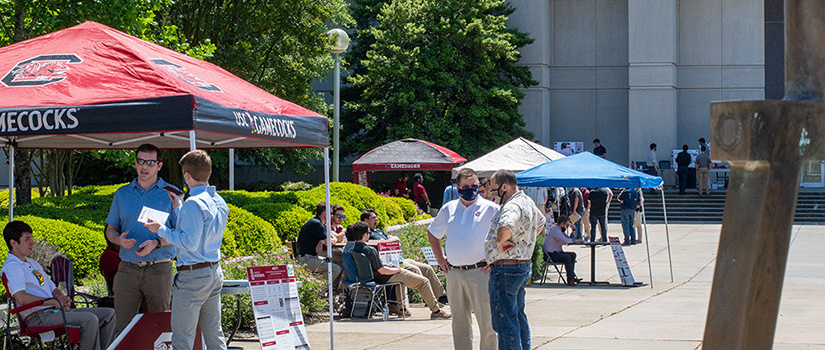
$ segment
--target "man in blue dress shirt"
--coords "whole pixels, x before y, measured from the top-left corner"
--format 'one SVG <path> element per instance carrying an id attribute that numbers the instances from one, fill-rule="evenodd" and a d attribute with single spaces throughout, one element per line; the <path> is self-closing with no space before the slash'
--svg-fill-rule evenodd
<path id="1" fill-rule="evenodd" d="M 193 349 L 197 324 L 201 328 L 205 349 L 227 349 L 221 325 L 221 312 L 220 295 L 223 279 L 222 269 L 220 265 L 220 249 L 227 222 L 228 208 L 225 202 L 213 186 L 208 185 L 212 164 L 208 154 L 200 149 L 184 154 L 179 163 L 182 167 L 185 184 L 190 188 L 189 198 L 181 204 L 181 197 L 170 194 L 178 219 L 177 226 L 174 230 L 150 219 L 146 226 L 153 232 L 157 232 L 164 242 L 173 245 L 177 248 L 177 275 L 175 279 L 171 320 L 173 349 Z M 156 241 L 143 243 L 148 246 L 157 245 Z"/>
<path id="2" fill-rule="evenodd" d="M 142 301 L 146 304 L 148 312 L 162 312 L 170 308 L 172 288 L 172 259 L 176 253 L 173 246 L 148 247 L 138 252 L 140 245 L 146 242 L 157 242 L 158 235 L 149 231 L 138 219 L 143 206 L 170 214 L 166 223 L 170 225 L 176 223 L 176 215 L 173 211 L 172 202 L 163 187 L 170 185 L 157 176 L 163 164 L 162 151 L 152 144 L 143 144 L 137 148 L 135 162 L 137 177 L 130 183 L 119 188 L 115 193 L 107 219 L 106 234 L 108 240 L 120 246 L 119 255 L 121 259 L 113 284 L 114 306 L 116 317 L 115 335 L 119 334 L 131 321 L 138 312 Z"/>

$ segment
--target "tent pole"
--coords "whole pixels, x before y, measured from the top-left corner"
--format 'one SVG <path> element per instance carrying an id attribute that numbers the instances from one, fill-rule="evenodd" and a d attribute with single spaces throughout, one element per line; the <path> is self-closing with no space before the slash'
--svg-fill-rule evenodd
<path id="1" fill-rule="evenodd" d="M 333 281 L 331 231 L 331 204 L 329 167 L 329 147 L 324 147 L 324 170 L 325 184 L 326 206 L 325 216 L 326 218 L 327 255 L 328 269 L 327 275 L 328 283 L 328 294 L 330 338 L 330 349 L 334 349 L 333 312 Z"/>
<path id="2" fill-rule="evenodd" d="M 190 151 L 192 151 L 196 150 L 196 139 L 195 132 L 194 130 L 190 130 L 189 133 L 189 137 Z"/>
<path id="3" fill-rule="evenodd" d="M 234 159 L 235 161 L 234 152 L 234 148 L 230 148 L 228 152 L 229 152 L 228 160 L 229 166 L 229 189 L 230 191 L 234 191 L 235 174 L 234 171 Z"/>
<path id="4" fill-rule="evenodd" d="M 673 283 L 674 279 L 673 277 L 672 262 L 670 242 L 669 237 L 669 233 L 666 207 L 664 190 L 663 186 L 660 188 L 662 200 L 663 211 L 666 231 L 667 242 L 668 254 L 669 264 L 671 279 L 671 283 Z"/>
<path id="5" fill-rule="evenodd" d="M 9 195 L 8 206 L 9 206 L 8 213 L 8 218 L 9 222 L 13 221 L 14 192 L 14 146 L 10 142 L 9 147 L 9 159 L 8 157 L 9 165 L 9 183 L 8 187 L 9 191 Z"/>
<path id="6" fill-rule="evenodd" d="M 642 211 L 642 220 L 644 228 L 645 242 L 647 253 L 648 262 L 650 279 L 651 288 L 653 288 L 652 271 L 652 266 L 649 247 L 649 236 L 647 231 L 646 218 L 646 214 L 644 201 L 643 200 L 641 205 Z"/>

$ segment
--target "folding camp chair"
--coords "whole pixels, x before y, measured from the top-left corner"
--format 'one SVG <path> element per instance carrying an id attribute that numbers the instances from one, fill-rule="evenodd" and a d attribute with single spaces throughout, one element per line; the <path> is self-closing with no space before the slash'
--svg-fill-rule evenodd
<path id="1" fill-rule="evenodd" d="M 400 306 L 403 301 L 392 301 L 387 298 L 387 287 L 392 286 L 396 288 L 402 288 L 402 283 L 398 282 L 382 284 L 378 284 L 373 281 L 374 277 L 371 265 L 369 260 L 363 253 L 357 252 L 351 252 L 350 255 L 355 262 L 356 272 L 360 285 L 370 291 L 370 304 L 367 310 L 366 318 L 371 319 L 376 303 L 381 309 L 388 308 L 390 302 Z M 402 312 L 400 316 L 404 317 Z"/>
<path id="2" fill-rule="evenodd" d="M 99 306 L 100 297 L 76 291 L 74 284 L 74 276 L 73 263 L 67 258 L 61 255 L 58 255 L 51 260 L 50 266 L 50 276 L 52 280 L 73 302 L 74 306 L 79 305 L 86 307 L 94 307 Z"/>
<path id="3" fill-rule="evenodd" d="M 542 277 L 541 284 L 545 284 L 546 275 L 548 268 L 548 266 L 552 265 L 556 271 L 559 277 L 557 281 L 560 281 L 565 284 L 567 283 L 564 274 L 564 263 L 554 262 L 551 257 L 549 253 L 545 251 L 544 254 L 544 260 L 545 264 L 542 273 Z"/>
<path id="4" fill-rule="evenodd" d="M 45 301 L 56 298 L 48 298 L 20 306 L 17 306 L 9 290 L 6 275 L 2 273 L 2 281 L 3 285 L 6 290 L 6 295 L 9 302 L 9 309 L 6 322 L 7 327 L 4 331 L 4 335 L 6 339 L 4 346 L 8 345 L 10 349 L 16 349 L 22 347 L 29 350 L 33 345 L 38 345 L 42 348 L 47 339 L 54 338 L 55 341 L 49 342 L 52 348 L 66 348 L 70 349 L 79 344 L 80 338 L 80 327 L 67 325 L 65 314 L 62 307 L 60 309 L 63 319 L 63 324 L 51 326 L 28 326 L 24 317 L 21 317 L 20 313 L 31 308 L 43 305 Z M 11 330 L 11 315 L 16 315 L 18 322 L 18 330 L 16 334 Z M 57 337 L 61 337 L 60 344 L 57 344 Z M 28 338 L 30 342 L 24 342 L 22 338 Z"/>

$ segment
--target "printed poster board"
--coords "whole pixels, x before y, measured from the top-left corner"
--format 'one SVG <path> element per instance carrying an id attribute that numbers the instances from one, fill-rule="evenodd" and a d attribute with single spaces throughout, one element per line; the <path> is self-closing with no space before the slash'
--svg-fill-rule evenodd
<path id="1" fill-rule="evenodd" d="M 247 274 L 250 285 L 250 292 L 256 324 L 262 350 L 310 349 L 300 306 L 299 295 L 292 265 L 277 265 L 273 266 L 247 267 Z"/>
<path id="2" fill-rule="evenodd" d="M 382 242 L 377 245 L 379 254 L 379 258 L 384 266 L 393 267 L 401 267 L 403 260 L 403 254 L 400 245 L 400 241 L 392 241 L 388 242 Z"/>
<path id="3" fill-rule="evenodd" d="M 623 249 L 618 237 L 608 237 L 613 254 L 614 260 L 616 264 L 619 276 L 621 280 L 623 286 L 635 286 L 636 284 L 635 280 L 633 276 L 624 254 Z"/>

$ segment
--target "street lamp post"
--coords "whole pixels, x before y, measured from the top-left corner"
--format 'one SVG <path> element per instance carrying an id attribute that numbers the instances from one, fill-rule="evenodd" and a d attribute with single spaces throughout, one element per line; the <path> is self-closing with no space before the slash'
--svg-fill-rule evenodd
<path id="1" fill-rule="evenodd" d="M 330 48 L 330 52 L 334 55 L 334 111 L 333 120 L 334 118 L 333 130 L 333 181 L 339 182 L 339 167 L 340 163 L 339 156 L 340 109 L 340 69 L 339 54 L 345 52 L 350 42 L 348 35 L 343 29 L 335 28 L 328 32 L 329 36 L 335 40 L 334 45 Z"/>

